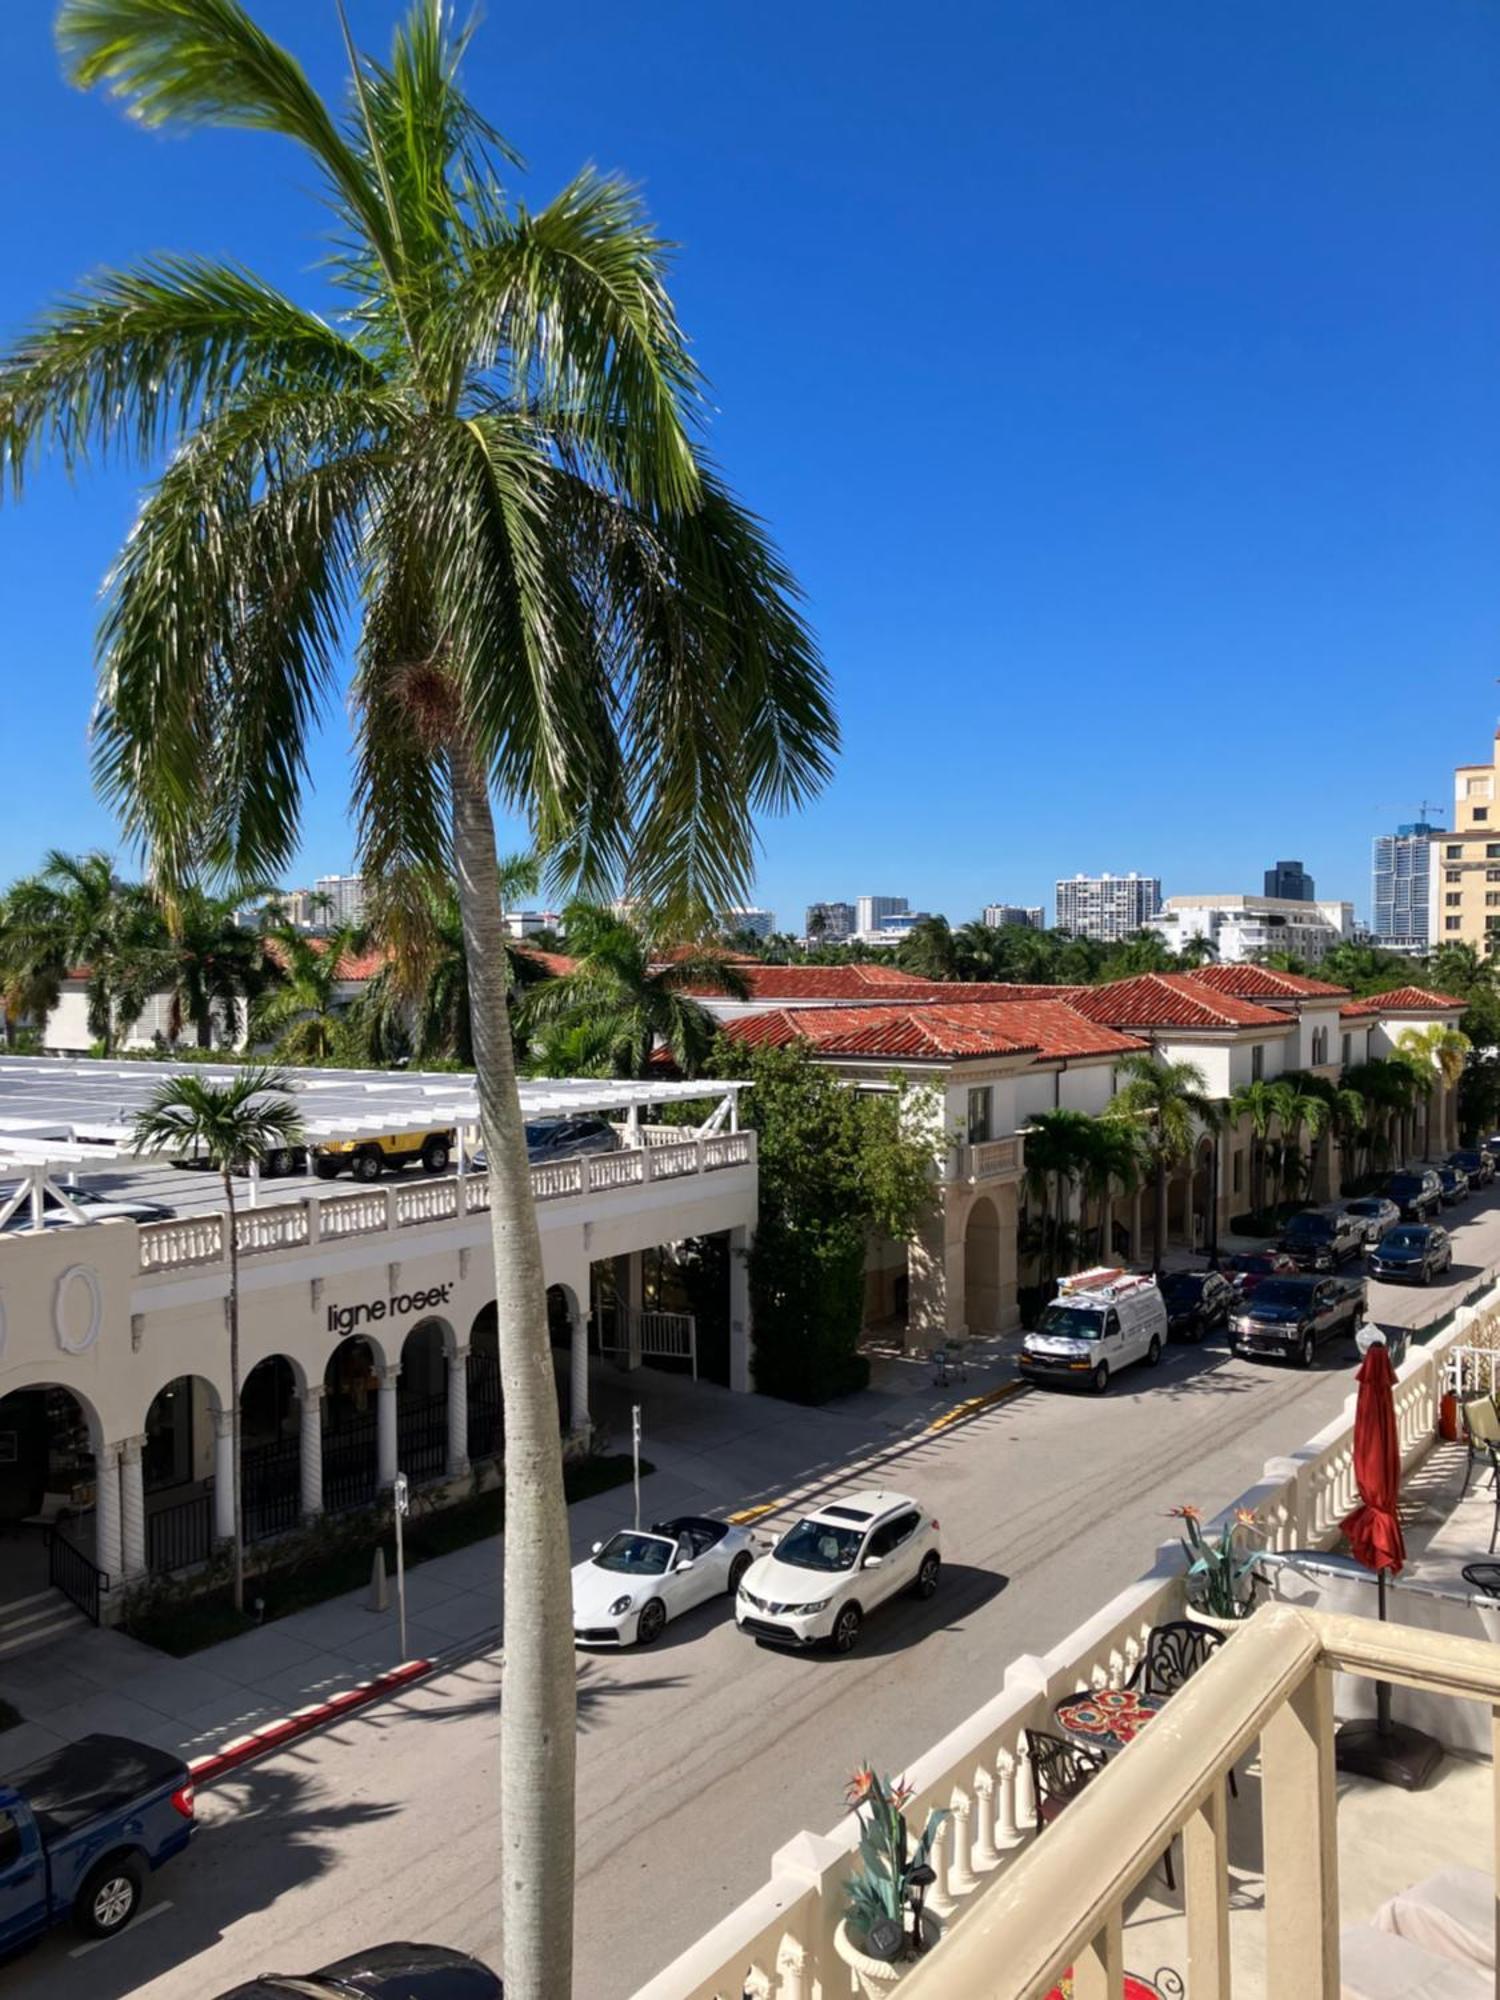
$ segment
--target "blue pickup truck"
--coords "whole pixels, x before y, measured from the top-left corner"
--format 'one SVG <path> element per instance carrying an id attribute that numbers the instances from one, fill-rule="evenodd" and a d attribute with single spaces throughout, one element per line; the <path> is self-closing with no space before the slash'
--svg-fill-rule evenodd
<path id="1" fill-rule="evenodd" d="M 9 1952 L 69 1916 L 88 1937 L 110 1936 L 126 1925 L 139 1907 L 145 1875 L 181 1851 L 195 1832 L 194 1789 L 188 1769 L 178 1757 L 130 1739 L 95 1733 L 62 1747 L 0 1781 L 0 1952 Z"/>

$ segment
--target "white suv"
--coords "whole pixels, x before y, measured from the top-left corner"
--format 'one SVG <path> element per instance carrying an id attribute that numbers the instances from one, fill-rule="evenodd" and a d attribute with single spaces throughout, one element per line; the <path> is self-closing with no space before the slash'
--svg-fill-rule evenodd
<path id="1" fill-rule="evenodd" d="M 741 1580 L 734 1609 L 739 1629 L 759 1639 L 792 1646 L 810 1646 L 827 1640 L 836 1652 L 848 1653 L 856 1643 L 866 1613 L 907 1588 L 925 1600 L 937 1590 L 941 1566 L 938 1523 L 914 1498 L 877 1490 L 853 1495 L 803 1518 L 754 1563 Z"/>

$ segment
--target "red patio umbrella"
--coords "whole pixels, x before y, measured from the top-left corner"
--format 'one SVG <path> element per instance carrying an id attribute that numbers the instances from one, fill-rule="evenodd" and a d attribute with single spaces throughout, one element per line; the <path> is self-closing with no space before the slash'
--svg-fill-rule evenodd
<path id="1" fill-rule="evenodd" d="M 1406 1565 L 1405 1543 L 1398 1512 L 1402 1465 L 1394 1406 L 1395 1373 L 1383 1337 L 1372 1338 L 1357 1372 L 1358 1391 L 1354 1424 L 1353 1465 L 1362 1504 L 1340 1523 L 1356 1561 L 1377 1573 L 1380 1620 L 1387 1618 L 1387 1579 Z M 1390 1684 L 1377 1681 L 1377 1718 L 1344 1723 L 1337 1736 L 1337 1762 L 1342 1769 L 1418 1790 L 1426 1783 L 1442 1754 L 1433 1738 L 1392 1720 Z"/>

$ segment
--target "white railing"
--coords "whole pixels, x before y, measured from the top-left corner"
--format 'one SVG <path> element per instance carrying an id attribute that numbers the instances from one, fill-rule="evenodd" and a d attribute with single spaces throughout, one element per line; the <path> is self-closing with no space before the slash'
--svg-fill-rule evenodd
<path id="1" fill-rule="evenodd" d="M 458 1214 L 459 1184 L 454 1178 L 395 1188 L 394 1194 L 394 1218 L 397 1228 L 414 1224 L 451 1219 Z"/>
<path id="2" fill-rule="evenodd" d="M 639 1184 L 646 1179 L 648 1156 L 644 1150 L 623 1150 L 588 1158 L 588 1183 L 590 1191 L 599 1191 L 621 1186 Z"/>
<path id="3" fill-rule="evenodd" d="M 581 1158 L 534 1166 L 531 1170 L 534 1197 L 539 1202 L 559 1197 L 580 1194 L 586 1190 L 585 1163 Z"/>
<path id="4" fill-rule="evenodd" d="M 1021 1172 L 1024 1161 L 1024 1135 L 1019 1133 L 993 1140 L 971 1144 L 959 1144 L 953 1147 L 951 1173 L 953 1179 L 970 1183 L 995 1178 L 1015 1178 Z"/>
<path id="5" fill-rule="evenodd" d="M 685 1361 L 690 1365 L 693 1380 L 697 1379 L 696 1317 L 691 1314 L 652 1310 L 633 1310 L 619 1303 L 597 1307 L 595 1316 L 601 1353 L 619 1355 L 638 1361 L 668 1360 Z"/>
<path id="6" fill-rule="evenodd" d="M 309 1241 L 309 1220 L 306 1205 L 298 1203 L 240 1210 L 236 1218 L 236 1245 L 241 1256 L 304 1245 Z"/>
<path id="7" fill-rule="evenodd" d="M 320 1240 L 340 1239 L 351 1236 L 381 1233 L 387 1228 L 388 1208 L 385 1190 L 372 1190 L 363 1192 L 318 1200 Z"/>
<path id="8" fill-rule="evenodd" d="M 1485 1395 L 1495 1395 L 1500 1388 L 1500 1348 L 1456 1345 L 1450 1350 L 1447 1387 L 1461 1402 Z"/>
<path id="9" fill-rule="evenodd" d="M 649 1179 L 654 1182 L 694 1174 L 702 1170 L 701 1145 L 708 1143 L 695 1141 L 656 1148 L 649 1155 Z"/>
<path id="10" fill-rule="evenodd" d="M 710 1171 L 747 1163 L 750 1158 L 750 1136 L 747 1132 L 717 1136 L 702 1141 L 703 1170 Z"/>
<path id="11" fill-rule="evenodd" d="M 223 1216 L 206 1215 L 143 1225 L 139 1231 L 140 1267 L 143 1272 L 169 1271 L 220 1261 L 225 1253 Z"/>
<path id="12" fill-rule="evenodd" d="M 1160 1548 L 1154 1567 L 1044 1656 L 1018 1658 L 1005 1669 L 998 1695 L 909 1767 L 907 1778 L 917 1788 L 907 1819 L 920 1826 L 932 1804 L 950 1809 L 931 1854 L 936 1879 L 927 1904 L 945 1925 L 983 1885 L 1005 1870 L 1035 1819 L 1021 1737 L 1027 1726 L 1048 1727 L 1053 1703 L 1072 1691 L 1128 1679 L 1151 1627 L 1183 1615 L 1183 1558 L 1175 1542 Z M 859 1834 L 848 1818 L 823 1836 L 802 1832 L 773 1856 L 771 1881 L 637 1993 L 636 2000 L 736 2000 L 743 1991 L 778 2000 L 849 1991 L 849 1976 L 832 1945 Z M 1266 1463 L 1262 1480 L 1223 1511 L 1221 1523 L 1243 1506 L 1258 1515 L 1267 1546 L 1280 1550 L 1327 1547 L 1339 1538 L 1338 1521 L 1357 1504 L 1352 1481 L 1353 1398 L 1341 1414 L 1298 1453 Z M 1432 1448 L 1452 1351 L 1476 1317 L 1500 1299 L 1499 1289 L 1484 1302 L 1459 1309 L 1450 1328 L 1401 1364 L 1395 1395 L 1398 1431 L 1408 1473 Z"/>

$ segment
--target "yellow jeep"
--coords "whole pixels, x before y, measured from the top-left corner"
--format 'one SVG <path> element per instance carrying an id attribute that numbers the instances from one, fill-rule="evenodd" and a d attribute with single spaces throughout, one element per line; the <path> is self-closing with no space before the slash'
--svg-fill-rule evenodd
<path id="1" fill-rule="evenodd" d="M 427 1173 L 440 1174 L 447 1170 L 455 1143 L 455 1133 L 450 1129 L 436 1129 L 423 1133 L 380 1134 L 327 1142 L 316 1148 L 315 1171 L 319 1178 L 331 1179 L 347 1168 L 357 1181 L 375 1182 L 386 1168 L 398 1169 L 419 1160 Z"/>

